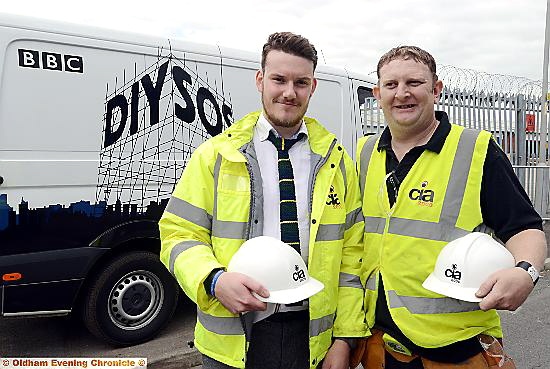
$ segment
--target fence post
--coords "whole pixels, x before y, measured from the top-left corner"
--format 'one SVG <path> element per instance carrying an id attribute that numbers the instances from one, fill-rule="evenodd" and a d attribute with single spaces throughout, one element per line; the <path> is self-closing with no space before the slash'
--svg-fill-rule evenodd
<path id="1" fill-rule="evenodd" d="M 527 166 L 526 134 L 525 109 L 525 98 L 523 94 L 518 94 L 516 97 L 516 132 L 515 136 L 516 142 L 518 166 L 519 165 Z M 526 183 L 525 181 L 526 169 L 519 167 L 517 173 L 518 177 L 521 183 Z"/>
<path id="2" fill-rule="evenodd" d="M 543 219 L 548 217 L 548 190 L 550 177 L 549 176 L 548 166 L 544 164 L 540 163 L 535 167 L 532 168 L 536 170 L 535 189 L 535 194 L 534 205 L 535 209 Z"/>

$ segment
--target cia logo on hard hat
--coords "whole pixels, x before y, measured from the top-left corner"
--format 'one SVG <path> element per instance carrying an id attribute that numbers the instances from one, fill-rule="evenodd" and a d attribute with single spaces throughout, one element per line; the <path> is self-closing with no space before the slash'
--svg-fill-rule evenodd
<path id="1" fill-rule="evenodd" d="M 455 283 L 460 283 L 461 278 L 462 274 L 457 268 L 457 264 L 452 264 L 452 269 L 450 268 L 446 269 L 445 272 L 445 276 L 452 279 L 450 280 Z"/>
<path id="2" fill-rule="evenodd" d="M 298 281 L 302 282 L 306 280 L 306 278 L 305 271 L 301 269 L 300 268 L 298 265 L 295 265 L 295 271 L 293 274 L 293 280 L 298 282 Z"/>

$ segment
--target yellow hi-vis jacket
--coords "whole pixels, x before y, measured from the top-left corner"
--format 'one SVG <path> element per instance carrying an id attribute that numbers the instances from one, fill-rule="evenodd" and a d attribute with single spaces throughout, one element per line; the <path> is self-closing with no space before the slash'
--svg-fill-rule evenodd
<path id="1" fill-rule="evenodd" d="M 159 223 L 161 236 L 161 260 L 176 278 L 186 294 L 197 304 L 197 322 L 195 330 L 195 345 L 201 353 L 230 366 L 244 368 L 248 344 L 243 329 L 249 331 L 248 323 L 231 313 L 204 289 L 203 283 L 213 268 L 226 268 L 231 258 L 245 240 L 263 234 L 263 201 L 261 175 L 252 140 L 254 128 L 260 113 L 256 112 L 244 117 L 222 133 L 210 139 L 196 149 L 187 165 Z M 363 297 L 364 292 L 360 279 L 363 227 L 358 180 L 353 162 L 334 136 L 313 119 L 304 118 L 308 133 L 311 154 L 310 203 L 310 233 L 308 267 L 309 274 L 323 283 L 324 289 L 309 299 L 310 330 L 310 366 L 315 367 L 324 356 L 331 344 L 332 337 L 361 337 L 367 334 L 364 322 Z M 339 201 L 332 201 L 335 195 Z"/>
<path id="2" fill-rule="evenodd" d="M 358 144 L 357 157 L 361 191 L 363 195 L 363 209 L 365 228 L 364 280 L 366 280 L 365 305 L 368 326 L 372 327 L 375 320 L 375 311 L 380 274 L 383 279 L 387 304 L 392 318 L 401 331 L 416 345 L 428 348 L 440 347 L 484 333 L 497 337 L 502 337 L 499 318 L 495 310 L 481 311 L 478 303 L 470 303 L 443 296 L 423 288 L 422 283 L 433 270 L 439 252 L 448 242 L 484 226 L 480 206 L 480 197 L 483 166 L 491 133 L 471 130 L 453 124 L 440 154 L 425 149 L 401 184 L 395 204 L 390 209 L 386 186 L 386 152 L 377 150 L 378 136 L 361 138 Z"/>

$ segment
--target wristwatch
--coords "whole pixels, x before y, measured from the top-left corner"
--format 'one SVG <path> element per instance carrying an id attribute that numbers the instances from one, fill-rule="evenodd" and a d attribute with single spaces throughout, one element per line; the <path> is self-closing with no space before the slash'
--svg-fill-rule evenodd
<path id="1" fill-rule="evenodd" d="M 516 264 L 516 267 L 522 268 L 528 272 L 535 286 L 539 279 L 539 273 L 535 267 L 530 263 L 526 261 L 521 261 Z"/>

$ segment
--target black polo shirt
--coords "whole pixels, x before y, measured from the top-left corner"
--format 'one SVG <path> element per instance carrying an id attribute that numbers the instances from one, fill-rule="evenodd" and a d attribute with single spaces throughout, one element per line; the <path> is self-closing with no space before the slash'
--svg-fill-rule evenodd
<path id="1" fill-rule="evenodd" d="M 516 234 L 527 229 L 537 229 L 542 230 L 542 220 L 533 207 L 528 196 L 517 178 L 507 157 L 494 140 L 490 140 L 483 168 L 480 199 L 482 216 L 485 224 L 494 230 L 497 237 L 504 242 Z M 433 135 L 425 145 L 414 147 L 399 162 L 396 157 L 391 146 L 391 134 L 388 127 L 382 132 L 377 149 L 386 151 L 386 173 L 394 173 L 388 179 L 386 186 L 391 207 L 395 202 L 399 187 L 416 161 L 425 149 L 439 154 L 451 129 L 447 114 L 441 111 L 436 111 L 436 119 L 440 122 Z M 380 278 L 379 290 L 375 316 L 376 316 L 375 327 L 389 334 L 412 351 L 433 361 L 455 363 L 463 361 L 481 351 L 481 347 L 476 337 L 439 348 L 428 349 L 413 344 L 399 329 L 392 319 L 387 306 L 382 279 Z"/>

